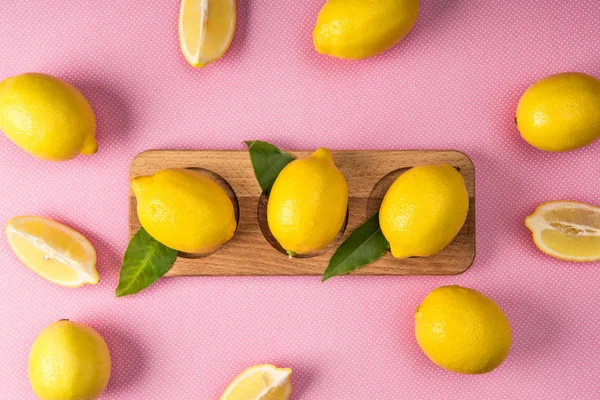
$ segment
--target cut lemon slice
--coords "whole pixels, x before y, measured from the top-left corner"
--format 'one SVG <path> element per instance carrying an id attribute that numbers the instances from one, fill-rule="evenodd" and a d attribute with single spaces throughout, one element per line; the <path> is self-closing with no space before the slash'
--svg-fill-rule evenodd
<path id="1" fill-rule="evenodd" d="M 235 0 L 181 0 L 181 4 L 179 20 L 179 36 L 181 49 L 186 59 L 192 66 L 201 68 L 212 62 L 217 60 L 226 52 L 233 38 L 236 22 L 236 5 Z"/>
<path id="2" fill-rule="evenodd" d="M 538 248 L 545 253 L 551 256 L 565 260 L 581 262 L 591 262 L 600 260 L 600 207 L 582 203 L 567 201 L 550 201 L 539 206 L 532 215 L 528 216 L 525 221 L 526 226 L 532 231 L 534 240 Z"/>
<path id="3" fill-rule="evenodd" d="M 66 287 L 78 287 L 84 284 L 98 284 L 99 276 L 95 267 L 96 261 L 96 253 L 92 245 L 84 236 L 72 229 L 62 224 L 45 218 L 34 216 L 21 216 L 9 220 L 6 227 L 6 235 L 11 248 L 21 262 L 44 279 Z"/>
<path id="4" fill-rule="evenodd" d="M 288 400 L 291 394 L 292 389 L 290 379 L 292 370 L 288 368 L 278 368 L 269 364 L 263 364 L 250 367 L 237 376 L 230 384 L 220 398 L 220 400 Z"/>

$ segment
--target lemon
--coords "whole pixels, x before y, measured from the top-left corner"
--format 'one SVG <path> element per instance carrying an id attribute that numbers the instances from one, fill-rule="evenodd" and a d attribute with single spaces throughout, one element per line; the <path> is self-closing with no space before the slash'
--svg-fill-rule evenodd
<path id="1" fill-rule="evenodd" d="M 253 366 L 245 370 L 233 380 L 223 393 L 219 400 L 289 400 L 292 390 L 290 379 L 292 370 L 288 368 L 278 368 L 269 364 Z"/>
<path id="2" fill-rule="evenodd" d="M 192 66 L 201 68 L 218 59 L 226 52 L 233 38 L 236 24 L 236 0 L 181 0 L 179 23 L 179 36 L 181 49 L 186 59 Z"/>
<path id="3" fill-rule="evenodd" d="M 21 262 L 44 279 L 66 287 L 78 287 L 84 284 L 97 284 L 100 278 L 96 269 L 96 253 L 94 247 L 84 236 L 72 229 L 62 224 L 42 217 L 32 216 L 21 216 L 10 219 L 6 226 L 6 235 L 10 246 Z"/>
<path id="4" fill-rule="evenodd" d="M 27 73 L 3 80 L 0 84 L 0 128 L 10 140 L 23 150 L 38 158 L 53 161 L 69 160 L 80 154 L 90 155 L 95 153 L 98 147 L 95 137 L 96 126 L 94 114 L 90 105 L 81 93 L 68 83 L 49 75 L 36 73 Z"/>
<path id="5" fill-rule="evenodd" d="M 419 10 L 419 0 L 328 0 L 319 13 L 313 33 L 313 43 L 317 52 L 345 59 L 362 59 L 376 55 L 387 50 L 392 47 L 405 37 L 412 28 L 417 18 Z"/>
<path id="6" fill-rule="evenodd" d="M 475 290 L 458 286 L 442 286 L 429 293 L 417 309 L 415 315 L 415 333 L 418 344 L 429 359 L 437 365 L 450 371 L 468 374 L 477 374 L 490 372 L 500 365 L 509 353 L 512 339 L 510 324 L 503 311 L 494 301 Z"/>
<path id="7" fill-rule="evenodd" d="M 206 253 L 214 250 L 232 238 L 236 228 L 235 210 L 232 201 L 221 187 L 207 176 L 195 171 L 184 169 L 165 169 L 153 175 L 137 177 L 132 180 L 131 185 L 137 200 L 137 213 L 142 226 L 154 238 L 170 248 L 189 253 Z"/>
<path id="8" fill-rule="evenodd" d="M 465 221 L 468 213 L 469 201 L 468 195 L 462 175 L 450 165 L 429 165 L 411 168 L 399 176 L 390 187 L 386 193 L 380 208 L 379 221 L 382 232 L 390 244 L 392 255 L 397 258 L 405 258 L 415 256 L 430 256 L 443 250 L 457 236 Z"/>
<path id="9" fill-rule="evenodd" d="M 517 107 L 516 116 L 517 125 L 523 139 L 536 148 L 543 150 L 556 152 L 573 150 L 591 143 L 600 137 L 600 81 L 593 77 L 582 73 L 563 73 L 550 76 L 535 83 L 522 96 Z"/>
<path id="10" fill-rule="evenodd" d="M 279 174 L 273 186 L 269 197 L 267 209 L 267 219 L 270 230 L 274 237 L 290 255 L 310 253 L 324 248 L 336 237 L 344 223 L 347 211 L 348 197 L 348 189 L 344 176 L 335 165 L 331 151 L 321 148 L 308 156 L 291 162 Z"/>
<path id="11" fill-rule="evenodd" d="M 29 377 L 32 388 L 37 397 L 42 400 L 93 400 L 98 398 L 107 386 L 111 371 L 111 363 L 109 351 L 103 338 L 93 329 L 82 324 L 65 320 L 60 320 L 45 328 L 36 339 L 32 346 L 29 356 Z"/>
<path id="12" fill-rule="evenodd" d="M 532 215 L 528 216 L 525 221 L 526 226 L 531 230 L 535 244 L 542 251 L 548 255 L 568 261 L 587 262 L 600 261 L 600 207 L 587 204 L 569 201 L 550 201 L 539 206 Z"/>

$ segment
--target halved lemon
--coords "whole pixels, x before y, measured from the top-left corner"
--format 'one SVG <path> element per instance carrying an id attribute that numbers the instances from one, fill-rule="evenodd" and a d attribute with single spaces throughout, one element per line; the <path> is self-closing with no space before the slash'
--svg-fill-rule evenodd
<path id="1" fill-rule="evenodd" d="M 278 368 L 273 365 L 267 364 L 253 366 L 245 370 L 232 381 L 220 398 L 220 400 L 288 400 L 291 394 L 292 389 L 290 379 L 292 370 L 288 368 Z"/>
<path id="2" fill-rule="evenodd" d="M 6 234 L 10 247 L 23 264 L 43 278 L 60 285 L 67 287 L 78 287 L 84 284 L 98 284 L 99 276 L 95 267 L 96 261 L 96 252 L 92 245 L 83 235 L 64 225 L 52 220 L 36 216 L 20 216 L 9 220 L 6 226 Z"/>
<path id="3" fill-rule="evenodd" d="M 580 262 L 591 262 L 600 260 L 600 207 L 587 204 L 569 201 L 550 201 L 539 206 L 534 213 L 525 219 L 526 226 L 532 231 L 534 240 L 538 248 L 545 253 L 551 256 L 565 260 Z"/>
<path id="4" fill-rule="evenodd" d="M 200 68 L 220 58 L 227 50 L 233 38 L 236 24 L 236 0 L 181 0 L 181 4 L 179 20 L 179 36 L 181 49 L 186 59 L 192 66 Z"/>

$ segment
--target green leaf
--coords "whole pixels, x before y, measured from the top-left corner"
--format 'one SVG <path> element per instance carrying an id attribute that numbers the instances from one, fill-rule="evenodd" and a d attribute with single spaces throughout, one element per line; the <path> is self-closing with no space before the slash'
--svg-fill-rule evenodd
<path id="1" fill-rule="evenodd" d="M 269 193 L 277 177 L 283 168 L 295 159 L 289 153 L 282 151 L 272 144 L 262 141 L 245 141 L 248 148 L 256 177 L 260 186 L 264 193 Z"/>
<path id="2" fill-rule="evenodd" d="M 371 263 L 382 257 L 390 247 L 381 230 L 379 224 L 379 216 L 377 212 L 365 222 L 354 230 L 351 234 L 337 249 L 331 259 L 322 279 L 323 282 L 334 276 L 346 274 L 351 272 L 358 268 Z"/>
<path id="3" fill-rule="evenodd" d="M 127 295 L 135 294 L 151 285 L 168 271 L 174 263 L 178 255 L 178 251 L 170 248 L 159 242 L 149 235 L 144 228 L 140 228 L 130 241 L 124 255 L 120 273 L 119 283 L 116 289 L 116 296 L 119 297 Z"/>

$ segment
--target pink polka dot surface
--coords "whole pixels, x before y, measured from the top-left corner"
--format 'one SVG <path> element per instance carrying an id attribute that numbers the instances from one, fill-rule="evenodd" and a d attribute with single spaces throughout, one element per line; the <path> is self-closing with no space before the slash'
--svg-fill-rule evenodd
<path id="1" fill-rule="evenodd" d="M 4 238 L 0 242 L 3 270 L 0 279 L 0 372 L 5 378 L 0 399 L 34 399 L 27 377 L 27 357 L 32 342 L 45 325 L 64 317 L 92 325 L 105 337 L 113 357 L 113 376 L 102 399 L 215 399 L 237 373 L 249 365 L 266 362 L 293 368 L 294 399 L 336 400 L 383 399 L 537 399 L 560 398 L 594 399 L 600 397 L 600 263 L 578 264 L 551 259 L 536 249 L 522 220 L 540 203 L 560 198 L 600 204 L 600 142 L 565 154 L 544 153 L 529 146 L 518 136 L 513 115 L 520 95 L 533 82 L 555 72 L 578 71 L 600 76 L 600 3 L 591 0 L 579 2 L 422 0 L 421 13 L 413 31 L 390 52 L 364 61 L 337 60 L 315 53 L 310 34 L 323 1 L 238 0 L 238 26 L 231 48 L 221 60 L 200 71 L 187 65 L 180 52 L 177 35 L 178 1 L 32 2 L 3 0 L 0 16 L 0 78 L 34 70 L 60 76 L 82 90 L 97 114 L 99 153 L 60 164 L 33 159 L 0 134 L 0 168 L 3 192 L 0 198 L 0 222 L 21 214 L 44 215 L 81 230 L 97 247 L 100 285 L 68 290 L 44 281 L 19 263 Z M 148 149 L 242 149 L 247 139 L 263 139 L 288 149 L 440 149 L 453 148 L 466 152 L 476 165 L 477 225 L 477 259 L 465 274 L 448 277 L 340 277 L 321 285 L 319 277 L 167 278 L 138 295 L 116 299 L 114 293 L 127 236 L 128 167 L 135 154 Z M 505 362 L 491 374 L 463 377 L 435 367 L 421 352 L 414 339 L 413 311 L 431 289 L 448 283 L 472 287 L 490 296 L 505 310 L 513 329 L 513 348 Z"/>

